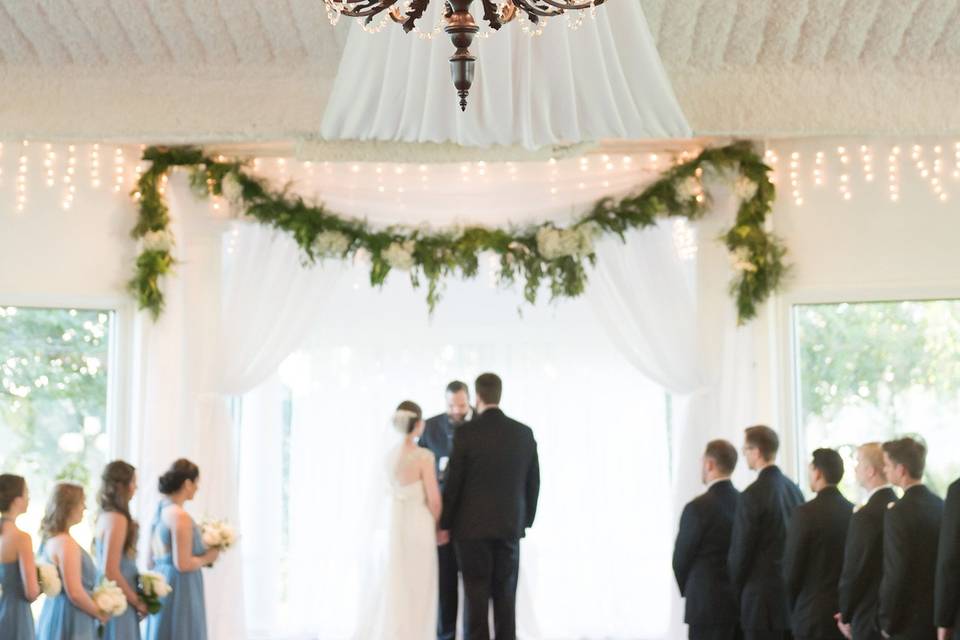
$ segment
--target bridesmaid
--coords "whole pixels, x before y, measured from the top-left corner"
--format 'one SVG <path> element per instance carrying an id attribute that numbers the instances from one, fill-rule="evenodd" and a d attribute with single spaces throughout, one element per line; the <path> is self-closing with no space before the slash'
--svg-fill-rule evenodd
<path id="1" fill-rule="evenodd" d="M 85 510 L 85 497 L 83 488 L 75 484 L 61 483 L 56 485 L 50 498 L 41 525 L 42 540 L 40 553 L 43 558 L 58 568 L 63 586 L 60 595 L 45 600 L 40 616 L 37 640 L 94 640 L 97 636 L 96 623 L 106 624 L 110 619 L 97 608 L 90 595 L 95 587 L 96 567 L 91 557 L 70 535 L 70 528 L 82 521 Z"/>
<path id="2" fill-rule="evenodd" d="M 30 605 L 40 595 L 31 537 L 16 526 L 16 518 L 28 510 L 29 494 L 24 478 L 16 475 L 4 474 L 0 476 L 0 564 L 0 625 L 3 640 L 34 640 L 34 623 Z"/>
<path id="3" fill-rule="evenodd" d="M 198 489 L 199 468 L 187 459 L 179 459 L 159 480 L 159 492 L 165 496 L 159 504 L 153 524 L 151 550 L 155 570 L 164 575 L 173 592 L 164 599 L 161 611 L 148 617 L 146 640 L 206 640 L 207 634 L 203 584 L 201 569 L 215 562 L 219 555 L 218 549 L 207 550 L 202 542 L 199 528 L 183 507 L 186 501 L 193 499 Z"/>
<path id="4" fill-rule="evenodd" d="M 129 606 L 122 616 L 112 618 L 105 628 L 104 638 L 108 640 L 140 640 L 139 619 L 146 616 L 147 608 L 137 591 L 139 574 L 136 563 L 136 548 L 138 536 L 138 523 L 131 518 L 129 503 L 137 488 L 136 470 L 133 466 L 123 461 L 117 460 L 107 465 L 102 474 L 102 483 L 98 496 L 100 510 L 95 541 L 100 576 L 116 582 L 126 597 Z"/>

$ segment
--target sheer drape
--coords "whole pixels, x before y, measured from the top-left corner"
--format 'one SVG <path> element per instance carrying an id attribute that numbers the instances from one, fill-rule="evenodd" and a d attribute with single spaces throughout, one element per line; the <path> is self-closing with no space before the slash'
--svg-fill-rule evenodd
<path id="1" fill-rule="evenodd" d="M 141 473 L 149 489 L 140 520 L 150 522 L 157 496 L 152 482 L 175 457 L 191 457 L 201 468 L 201 490 L 190 509 L 197 515 L 239 522 L 238 485 L 239 448 L 230 403 L 231 396 L 248 391 L 268 377 L 303 338 L 327 300 L 321 287 L 335 280 L 332 269 L 319 278 L 320 270 L 304 268 L 293 240 L 256 225 L 229 225 L 210 215 L 209 202 L 195 200 L 182 174 L 170 179 L 170 207 L 177 234 L 178 273 L 166 283 L 168 309 L 156 325 L 143 323 L 143 380 L 140 386 L 142 415 L 140 451 Z M 210 635 L 214 640 L 230 640 L 246 637 L 242 570 L 244 538 L 238 548 L 227 553 L 205 577 Z"/>
<path id="2" fill-rule="evenodd" d="M 676 99 L 638 1 L 606 4 L 576 30 L 568 29 L 563 18 L 550 20 L 540 37 L 529 37 L 517 23 L 509 24 L 488 39 L 476 38 L 471 49 L 479 59 L 467 111 L 462 114 L 449 75 L 450 39 L 443 35 L 423 41 L 392 24 L 374 36 L 353 25 L 320 130 L 327 140 L 349 139 L 415 142 L 452 142 L 472 146 L 519 145 L 529 148 L 609 138 L 657 139 L 690 137 L 690 130 Z M 427 32 L 441 19 L 444 4 L 435 0 L 423 16 L 420 27 Z"/>
<path id="3" fill-rule="evenodd" d="M 672 522 L 659 516 L 669 511 L 670 498 L 664 392 L 638 372 L 608 339 L 584 300 L 524 308 L 519 316 L 520 295 L 495 289 L 485 268 L 476 281 L 451 283 L 444 300 L 431 320 L 421 299 L 397 273 L 382 291 L 369 290 L 363 269 L 341 280 L 334 295 L 338 305 L 326 311 L 307 345 L 280 367 L 291 400 L 288 432 L 278 425 L 272 438 L 244 431 L 244 448 L 275 439 L 243 473 L 246 482 L 273 487 L 274 477 L 286 478 L 280 490 L 287 520 L 273 521 L 253 504 L 248 504 L 267 536 L 283 539 L 279 563 L 264 556 L 262 564 L 247 566 L 268 584 L 281 584 L 285 599 L 262 594 L 250 620 L 258 637 L 352 639 L 376 591 L 388 521 L 382 472 L 384 456 L 396 438 L 387 421 L 398 401 L 409 398 L 420 402 L 430 416 L 444 410 L 443 388 L 453 378 L 471 379 L 484 370 L 495 370 L 505 378 L 504 409 L 533 427 L 540 445 L 543 490 L 537 523 L 523 543 L 518 617 L 521 637 L 529 640 L 573 638 L 665 638 L 669 605 L 669 554 Z M 244 399 L 245 419 L 248 403 L 261 407 L 279 392 L 272 381 Z M 282 623 L 273 627 L 253 619 L 262 616 Z"/>

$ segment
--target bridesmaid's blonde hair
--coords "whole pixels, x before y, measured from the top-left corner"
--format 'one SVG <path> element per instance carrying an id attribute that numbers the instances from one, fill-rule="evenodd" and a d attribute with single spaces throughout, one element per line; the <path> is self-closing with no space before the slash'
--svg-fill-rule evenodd
<path id="1" fill-rule="evenodd" d="M 55 486 L 47 504 L 40 528 L 41 536 L 44 541 L 50 538 L 65 532 L 69 529 L 68 522 L 70 515 L 79 505 L 83 504 L 85 499 L 84 490 L 81 486 L 68 483 L 60 483 Z"/>

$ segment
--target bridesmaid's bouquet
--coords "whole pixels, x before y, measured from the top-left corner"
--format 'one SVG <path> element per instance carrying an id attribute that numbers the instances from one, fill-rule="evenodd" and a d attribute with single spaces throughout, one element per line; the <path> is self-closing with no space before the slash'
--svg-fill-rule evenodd
<path id="1" fill-rule="evenodd" d="M 123 592 L 114 581 L 103 579 L 98 587 L 93 591 L 92 596 L 93 601 L 100 611 L 109 617 L 117 617 L 123 614 L 127 608 L 127 601 Z M 104 625 L 98 625 L 98 637 L 103 637 L 105 629 Z"/>
<path id="2" fill-rule="evenodd" d="M 138 591 L 140 596 L 143 600 L 147 607 L 148 613 L 155 614 L 161 610 L 162 604 L 160 600 L 168 595 L 172 592 L 172 588 L 167 582 L 163 575 L 150 571 L 146 571 L 139 574 L 139 587 Z"/>
<path id="3" fill-rule="evenodd" d="M 236 532 L 226 521 L 204 520 L 200 525 L 202 541 L 207 548 L 219 549 L 221 551 L 225 551 L 235 544 L 238 537 Z"/>
<path id="4" fill-rule="evenodd" d="M 58 596 L 62 590 L 62 584 L 58 571 L 55 566 L 45 563 L 37 563 L 37 571 L 38 583 L 43 594 L 49 598 Z"/>

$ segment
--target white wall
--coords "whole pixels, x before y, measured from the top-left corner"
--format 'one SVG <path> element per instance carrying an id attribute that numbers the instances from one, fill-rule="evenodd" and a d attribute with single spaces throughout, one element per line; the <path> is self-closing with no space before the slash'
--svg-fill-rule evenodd
<path id="1" fill-rule="evenodd" d="M 797 303 L 948 297 L 960 297 L 960 178 L 957 152 L 960 139 L 885 140 L 865 139 L 769 140 L 767 148 L 775 153 L 778 194 L 772 225 L 789 249 L 788 261 L 793 265 L 786 287 L 754 326 L 762 386 L 758 391 L 760 419 L 768 420 L 785 434 L 789 449 L 783 459 L 796 463 L 795 432 L 790 319 L 791 307 Z M 939 179 L 945 201 L 934 190 L 933 178 Z M 890 185 L 896 186 L 897 201 L 892 200 Z M 818 187 L 814 171 L 819 169 L 822 183 Z M 939 175 L 934 169 L 937 157 L 941 159 Z M 918 158 L 914 159 L 914 145 L 920 145 Z M 797 187 L 792 184 L 791 172 L 796 172 Z M 867 181 L 868 168 L 872 169 L 873 181 Z M 817 164 L 817 153 L 823 153 L 822 162 Z M 846 184 L 849 200 L 843 195 Z"/>

